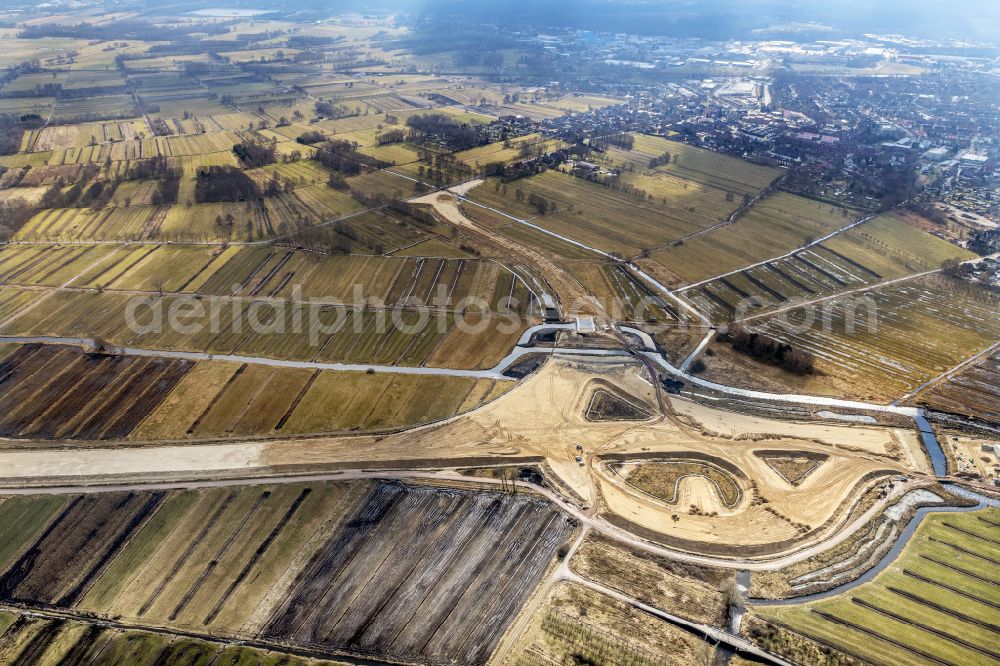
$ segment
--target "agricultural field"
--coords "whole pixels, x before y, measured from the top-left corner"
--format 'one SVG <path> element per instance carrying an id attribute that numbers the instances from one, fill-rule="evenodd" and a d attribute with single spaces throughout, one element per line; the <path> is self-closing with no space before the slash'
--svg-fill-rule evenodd
<path id="1" fill-rule="evenodd" d="M 506 184 L 491 178 L 466 194 L 472 201 L 494 208 L 521 219 L 527 219 L 546 230 L 603 251 L 629 257 L 637 255 L 645 249 L 668 243 L 716 224 L 724 218 L 726 213 L 668 199 L 664 201 L 636 196 L 555 171 L 548 172 Z M 534 195 L 549 203 L 543 215 L 528 200 Z M 626 220 L 621 216 L 624 210 L 629 212 Z"/>
<path id="2" fill-rule="evenodd" d="M 547 102 L 550 106 L 570 112 L 582 112 L 622 104 L 622 100 L 596 95 L 574 94 Z"/>
<path id="3" fill-rule="evenodd" d="M 658 174 L 665 174 L 685 181 L 735 194 L 737 205 L 744 195 L 754 195 L 764 189 L 781 174 L 781 170 L 756 164 L 657 136 L 636 133 L 631 135 L 635 141 L 631 149 L 610 145 L 601 153 L 592 156 L 596 161 L 624 169 L 624 173 L 638 173 L 655 180 Z M 669 161 L 650 169 L 650 159 L 661 158 L 666 153 L 670 154 Z"/>
<path id="4" fill-rule="evenodd" d="M 35 241 L 82 240 L 143 240 L 158 237 L 168 214 L 166 207 L 136 206 L 112 208 L 96 211 L 86 208 L 46 209 L 33 218 L 18 232 L 18 238 Z"/>
<path id="5" fill-rule="evenodd" d="M 636 666 L 776 663 L 964 666 L 999 663 L 1000 512 L 954 489 L 987 494 L 1000 467 L 985 433 L 1000 416 L 1000 296 L 976 282 L 994 281 L 992 217 L 997 151 L 982 93 L 947 78 L 984 58 L 944 58 L 931 79 L 909 88 L 910 65 L 887 69 L 903 76 L 824 81 L 808 75 L 814 59 L 871 57 L 881 30 L 802 53 L 762 39 L 671 39 L 607 30 L 639 11 L 622 2 L 603 29 L 486 21 L 476 12 L 366 8 L 155 6 L 140 2 L 111 8 L 89 2 L 0 8 L 0 487 L 0 665 L 281 666 L 396 664 L 483 666 Z M 885 108 L 892 90 L 918 100 L 918 119 Z M 907 545 L 892 549 L 917 509 L 934 511 Z M 946 474 L 916 406 L 926 408 L 946 454 Z M 889 552 L 900 556 L 879 573 L 840 590 Z M 902 38 L 891 45 L 901 60 L 927 55 Z M 796 79 L 771 65 L 809 59 Z M 697 7 L 676 19 L 693 31 L 703 24 Z"/>
<path id="6" fill-rule="evenodd" d="M 484 664 L 503 631 L 532 590 L 552 555 L 571 530 L 569 523 L 544 504 L 527 499 L 512 502 L 490 494 L 436 493 L 430 490 L 404 490 L 380 484 L 360 507 L 354 522 L 316 555 L 274 612 L 263 632 L 266 637 L 289 637 L 292 641 L 348 649 L 355 652 L 435 661 L 451 657 L 464 664 Z M 437 529 L 453 533 L 449 540 L 432 538 Z M 317 611 L 329 605 L 339 610 L 333 617 Z M 357 595 L 362 586 L 385 593 Z M 435 531 L 419 527 L 424 521 L 435 527 Z M 464 553 L 460 562 L 452 560 L 460 552 Z"/>
<path id="7" fill-rule="evenodd" d="M 83 119 L 99 118 L 104 119 L 117 119 L 132 118 L 137 115 L 138 109 L 132 96 L 127 94 L 112 94 L 59 100 L 55 103 L 52 113 L 53 120 L 60 122 L 71 122 Z"/>
<path id="8" fill-rule="evenodd" d="M 175 306 L 175 297 L 166 297 L 160 306 L 155 295 L 140 296 L 139 305 L 130 305 L 135 295 L 109 293 L 84 295 L 65 291 L 34 308 L 25 292 L 11 291 L 4 306 L 10 309 L 9 321 L 1 331 L 8 336 L 53 336 L 102 340 L 113 345 L 149 350 L 241 355 L 271 359 L 366 365 L 426 366 L 485 370 L 493 367 L 509 353 L 524 329 L 536 321 L 513 313 L 478 314 L 471 311 L 462 316 L 444 310 L 372 308 L 368 307 L 321 305 L 295 306 L 285 300 L 274 305 L 265 301 L 231 302 L 225 297 L 208 300 L 199 308 L 188 299 Z M 182 326 L 168 325 L 171 310 L 180 313 Z M 458 318 L 463 317 L 463 326 L 455 325 Z"/>
<path id="9" fill-rule="evenodd" d="M 659 621 L 641 611 L 584 586 L 571 583 L 560 583 L 554 587 L 530 619 L 530 624 L 510 661 L 517 666 L 532 666 L 536 664 L 590 663 L 614 666 L 683 666 L 698 663 L 713 663 L 716 648 L 674 625 Z"/>
<path id="10" fill-rule="evenodd" d="M 532 154 L 540 154 L 553 151 L 565 146 L 565 142 L 555 139 L 546 139 L 537 134 L 529 134 L 514 140 L 490 144 L 455 153 L 455 157 L 466 164 L 473 167 L 482 166 L 493 163 L 508 163 Z"/>
<path id="11" fill-rule="evenodd" d="M 493 399 L 510 388 L 511 382 L 483 379 L 282 368 L 217 361 L 202 361 L 129 436 L 136 441 L 209 438 L 260 435 L 278 436 L 303 434 L 389 431 L 435 421 L 473 409 Z"/>
<path id="12" fill-rule="evenodd" d="M 321 304 L 424 306 L 444 308 L 504 309 L 508 303 L 517 303 L 515 309 L 526 312 L 532 299 L 524 279 L 496 262 L 470 258 L 439 258 L 414 251 L 413 256 L 345 255 L 321 255 L 297 250 L 268 247 L 199 247 L 164 244 L 124 245 L 40 244 L 23 247 L 10 246 L 0 249 L 0 282 L 28 286 L 59 286 L 67 283 L 77 287 L 100 287 L 104 296 L 118 291 L 197 294 L 207 296 L 228 296 L 314 299 Z M 405 245 L 416 245 L 423 239 L 419 236 Z"/>
<path id="13" fill-rule="evenodd" d="M 62 611 L 70 617 L 111 617 L 130 623 L 147 622 L 200 634 L 252 639 L 258 646 L 301 648 L 318 657 L 350 654 L 399 659 L 483 664 L 573 528 L 569 520 L 545 502 L 528 497 L 383 483 L 357 482 L 263 486 L 2 499 L 0 512 L 21 516 L 5 560 L 0 561 L 0 600 Z M 65 622 L 48 625 L 37 619 L 33 631 L 9 615 L 4 615 L 5 649 L 30 653 L 89 648 L 82 626 L 53 645 L 66 631 Z M 142 654 L 165 649 L 140 642 L 132 648 Z"/>
<path id="14" fill-rule="evenodd" d="M 565 260 L 559 264 L 586 288 L 616 320 L 648 323 L 677 321 L 690 319 L 689 313 L 679 307 L 677 303 L 668 299 L 634 277 L 632 273 L 623 267 L 612 264 Z M 533 241 L 534 239 L 510 229 L 506 232 L 511 236 Z M 539 234 L 539 240 L 547 238 Z M 540 247 L 547 247 L 543 242 Z"/>
<path id="15" fill-rule="evenodd" d="M 191 361 L 90 355 L 67 348 L 27 345 L 0 361 L 0 437 L 61 439 L 121 439 L 134 429 L 167 395 L 194 365 Z"/>
<path id="16" fill-rule="evenodd" d="M 916 663 L 961 664 L 993 664 L 1000 658 L 997 649 L 996 607 L 998 601 L 996 568 L 989 566 L 1000 554 L 1000 510 L 988 509 L 970 513 L 937 513 L 926 517 L 900 556 L 872 581 L 838 596 L 816 602 L 755 608 L 754 612 L 765 624 L 752 635 L 780 654 L 794 648 L 794 642 L 776 633 L 768 624 L 868 663 L 883 665 L 907 665 Z"/>
<path id="17" fill-rule="evenodd" d="M 911 397 L 908 401 L 928 407 L 934 410 L 970 416 L 994 422 L 1000 421 L 1000 352 L 993 351 L 955 374 Z"/>
<path id="18" fill-rule="evenodd" d="M 3 647 L 0 657 L 7 663 L 71 664 L 126 663 L 144 666 L 163 663 L 226 664 L 260 664 L 268 666 L 336 666 L 340 662 L 295 656 L 278 651 L 233 646 L 228 647 L 207 637 L 206 640 L 176 638 L 160 633 L 114 628 L 92 624 L 86 620 L 70 620 L 32 616 L 0 611 L 0 643 Z"/>
<path id="19" fill-rule="evenodd" d="M 6 290 L 4 334 L 97 337 L 112 344 L 151 349 L 235 354 L 305 361 L 485 369 L 492 367 L 509 351 L 530 321 L 518 320 L 517 313 L 528 314 L 538 308 L 523 279 L 495 263 L 478 260 L 419 257 L 323 256 L 289 250 L 232 247 L 223 251 L 188 247 L 147 245 L 121 249 L 110 246 L 37 246 L 28 251 L 0 253 L 0 280 L 25 287 L 72 285 L 84 291 L 49 292 L 43 301 L 29 305 L 30 291 Z M 153 326 L 148 312 L 169 313 L 182 293 L 202 296 L 201 310 L 186 315 L 184 328 L 173 329 L 160 317 L 161 327 Z M 128 310 L 135 298 L 152 298 L 151 304 Z M 130 311 L 137 318 L 127 326 Z"/>
<path id="20" fill-rule="evenodd" d="M 654 252 L 650 261 L 673 276 L 673 283 L 697 282 L 786 253 L 845 227 L 860 218 L 860 212 L 784 192 L 776 192 L 759 201 L 734 222 Z"/>
<path id="21" fill-rule="evenodd" d="M 789 256 L 721 277 L 681 292 L 717 322 L 728 321 L 740 315 L 750 315 L 769 309 L 858 289 L 907 276 L 937 269 L 944 260 L 964 260 L 974 256 L 963 249 L 906 225 L 894 216 L 880 216 L 808 248 L 794 252 Z"/>
<path id="22" fill-rule="evenodd" d="M 679 563 L 651 558 L 646 554 L 600 536 L 592 536 L 584 540 L 569 564 L 573 570 L 583 576 L 635 597 L 647 599 L 657 607 L 690 619 L 708 624 L 723 624 L 727 613 L 726 602 L 720 589 L 726 582 L 727 572 L 695 567 L 689 568 Z"/>
<path id="23" fill-rule="evenodd" d="M 994 344 L 1000 335 L 1000 321 L 997 317 L 997 296 L 942 275 L 932 275 L 854 294 L 851 298 L 826 301 L 810 317 L 795 309 L 777 316 L 755 320 L 754 329 L 814 355 L 819 373 L 843 382 L 861 395 L 882 399 L 899 398 Z"/>
<path id="24" fill-rule="evenodd" d="M 133 140 L 150 134 L 150 130 L 143 119 L 134 119 L 125 121 L 113 122 L 81 123 L 73 125 L 64 125 L 50 126 L 40 130 L 35 130 L 25 133 L 22 144 L 22 151 L 43 151 L 68 148 L 80 148 L 101 143 L 111 143 L 126 140 Z"/>

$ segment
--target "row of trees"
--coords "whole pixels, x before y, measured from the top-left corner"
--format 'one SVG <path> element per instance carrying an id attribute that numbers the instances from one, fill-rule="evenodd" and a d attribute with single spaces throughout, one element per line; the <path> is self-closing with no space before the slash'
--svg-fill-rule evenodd
<path id="1" fill-rule="evenodd" d="M 18 152 L 25 131 L 38 128 L 44 125 L 44 121 L 38 114 L 0 114 L 0 155 L 6 155 Z"/>
<path id="2" fill-rule="evenodd" d="M 800 375 L 806 375 L 814 373 L 814 356 L 808 352 L 799 350 L 763 334 L 751 332 L 738 325 L 733 325 L 729 330 L 727 336 L 730 343 L 735 350 L 745 354 L 761 362 L 777 366 L 787 371 Z"/>
<path id="3" fill-rule="evenodd" d="M 671 155 L 669 151 L 665 151 L 663 154 L 657 157 L 654 157 L 649 160 L 649 168 L 652 169 L 661 166 L 669 164 L 671 160 Z"/>
<path id="4" fill-rule="evenodd" d="M 597 134 L 591 137 L 589 143 L 590 147 L 595 150 L 602 151 L 606 150 L 610 146 L 614 146 L 631 151 L 634 145 L 634 136 L 625 132 L 617 132 L 606 134 Z"/>

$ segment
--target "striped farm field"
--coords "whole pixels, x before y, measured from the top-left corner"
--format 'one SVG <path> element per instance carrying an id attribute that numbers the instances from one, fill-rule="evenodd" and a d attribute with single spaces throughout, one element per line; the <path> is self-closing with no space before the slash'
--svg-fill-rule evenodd
<path id="1" fill-rule="evenodd" d="M 633 256 L 645 249 L 664 244 L 720 222 L 720 212 L 707 209 L 703 212 L 696 207 L 694 211 L 669 199 L 665 204 L 662 200 L 641 198 L 559 172 L 551 171 L 505 184 L 491 178 L 467 194 L 471 200 L 522 219 L 530 219 L 531 223 L 568 238 L 609 253 L 616 252 L 624 256 Z M 549 204 L 549 208 L 543 216 L 527 200 L 533 195 L 544 198 Z"/>
<path id="2" fill-rule="evenodd" d="M 80 208 L 47 209 L 34 216 L 17 234 L 16 239 L 37 241 L 80 240 L 137 240 L 156 237 L 167 214 L 167 207 L 151 206 L 132 206 L 125 208 L 112 207 L 99 210 Z"/>
<path id="3" fill-rule="evenodd" d="M 11 348 L 0 360 L 0 408 L 0 436 L 16 439 L 105 440 L 129 439 L 143 441 L 395 430 L 439 420 L 473 409 L 497 397 L 514 385 L 510 381 L 444 376 L 354 372 L 278 367 L 222 361 L 201 361 L 87 354 L 74 347 L 28 345 Z M 416 364 L 457 331 L 431 337 L 399 336 L 385 358 L 373 357 L 371 342 L 380 336 L 348 337 L 347 346 L 358 350 L 341 351 L 339 361 L 392 363 L 399 355 L 401 364 Z M 471 365 L 492 347 L 477 348 L 471 360 L 460 345 L 450 352 L 458 365 Z M 294 345 L 302 344 L 300 337 L 287 336 L 283 339 Z M 509 351 L 509 346 L 495 349 L 498 355 Z M 315 356 L 315 347 L 303 356 Z"/>
<path id="4" fill-rule="evenodd" d="M 1000 421 L 1000 351 L 994 351 L 966 367 L 960 372 L 916 395 L 911 402 L 927 406 L 938 411 L 957 413 L 995 422 Z"/>
<path id="5" fill-rule="evenodd" d="M 891 216 L 881 216 L 810 247 L 793 253 L 789 256 L 711 281 L 683 293 L 717 322 L 728 321 L 737 314 L 737 304 L 744 303 L 744 314 L 752 314 L 772 308 L 832 295 L 935 269 L 946 259 L 964 260 L 973 256 L 970 252 L 910 226 Z M 753 306 L 746 308 L 747 299 L 753 299 Z"/>
<path id="6" fill-rule="evenodd" d="M 667 173 L 682 179 L 720 190 L 733 192 L 739 195 L 747 194 L 754 195 L 768 186 L 782 172 L 772 167 L 759 165 L 743 160 L 661 137 L 643 134 L 633 134 L 634 144 L 630 150 L 609 145 L 604 157 L 608 162 L 617 166 L 625 166 L 640 172 L 649 171 L 649 159 L 661 157 L 665 153 L 670 153 L 670 159 L 668 163 L 655 168 L 656 172 Z"/>
<path id="7" fill-rule="evenodd" d="M 0 433 L 4 437 L 35 438 L 122 439 L 156 407 L 193 365 L 190 361 L 89 355 L 70 348 L 27 345 L 0 361 L 0 368 L 4 381 L 0 386 Z"/>
<path id="8" fill-rule="evenodd" d="M 212 663 L 214 651 L 193 640 L 177 639 L 170 647 L 139 630 L 127 633 L 129 645 L 118 645 L 115 633 L 86 624 L 90 618 L 115 620 L 254 642 L 257 649 L 306 649 L 314 656 L 333 657 L 345 653 L 407 662 L 483 664 L 540 581 L 559 547 L 573 532 L 573 524 L 546 502 L 524 496 L 404 485 L 399 483 L 325 482 L 164 491 L 0 498 L 0 514 L 20 517 L 5 559 L 0 559 L 0 601 L 67 613 L 72 622 L 0 614 L 0 646 L 5 656 L 35 663 L 41 655 L 63 655 L 62 663 L 79 663 L 67 653 L 100 654 L 116 663 Z M 223 663 L 295 663 L 261 659 L 261 655 L 227 646 Z"/>
<path id="9" fill-rule="evenodd" d="M 996 624 L 997 609 L 1000 605 L 1000 581 L 996 566 L 1000 559 L 1000 510 L 992 508 L 970 513 L 932 513 L 923 522 L 898 559 L 871 582 L 830 599 L 804 604 L 759 608 L 754 613 L 777 626 L 877 666 L 909 666 L 914 663 L 956 666 L 996 664 L 1000 657 L 1000 629 Z"/>
<path id="10" fill-rule="evenodd" d="M 99 338 L 111 344 L 152 350 L 245 355 L 270 359 L 365 364 L 486 369 L 493 367 L 512 349 L 523 329 L 537 321 L 514 313 L 485 317 L 475 314 L 464 315 L 467 325 L 457 326 L 459 316 L 445 310 L 402 309 L 394 310 L 339 306 L 305 305 L 299 308 L 286 301 L 236 300 L 230 303 L 229 297 L 201 298 L 202 309 L 190 315 L 186 309 L 182 327 L 167 326 L 167 316 L 173 307 L 193 308 L 190 299 L 175 307 L 175 296 L 158 297 L 108 291 L 101 293 L 64 292 L 53 296 L 37 307 L 18 290 L 10 290 L 10 321 L 2 330 L 3 335 Z M 155 304 L 162 317 L 154 321 L 150 305 L 129 309 L 137 298 L 146 304 Z M 130 312 L 140 327 L 129 326 Z"/>
<path id="11" fill-rule="evenodd" d="M 76 278 L 90 273 L 90 269 L 111 264 L 120 255 L 114 246 L 63 245 L 38 245 L 36 246 L 6 246 L 0 253 L 0 283 L 25 285 L 58 286 Z"/>
<path id="12" fill-rule="evenodd" d="M 861 216 L 859 212 L 784 192 L 777 192 L 759 201 L 744 215 L 734 222 L 653 253 L 652 260 L 677 277 L 680 282 L 699 281 L 783 254 L 841 228 L 855 221 Z"/>
<path id="13" fill-rule="evenodd" d="M 512 386 L 512 382 L 446 377 L 274 368 L 217 361 L 206 361 L 198 364 L 129 436 L 136 441 L 257 435 L 283 436 L 287 435 L 391 430 L 439 420 L 473 409 L 499 396 Z"/>
<path id="14" fill-rule="evenodd" d="M 853 294 L 849 299 L 827 301 L 812 312 L 813 320 L 807 324 L 804 312 L 796 309 L 774 318 L 766 317 L 754 321 L 756 328 L 775 338 L 814 355 L 817 367 L 823 374 L 838 378 L 861 394 L 877 399 L 898 398 L 991 346 L 1000 338 L 1000 303 L 997 296 L 981 288 L 939 275 L 933 275 Z"/>

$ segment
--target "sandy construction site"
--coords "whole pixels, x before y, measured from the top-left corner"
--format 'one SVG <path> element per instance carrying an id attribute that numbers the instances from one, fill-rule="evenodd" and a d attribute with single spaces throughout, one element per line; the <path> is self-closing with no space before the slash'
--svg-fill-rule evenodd
<path id="1" fill-rule="evenodd" d="M 670 414 L 661 414 L 644 366 L 624 357 L 597 358 L 559 354 L 505 395 L 467 414 L 435 424 L 390 435 L 280 440 L 198 445 L 62 450 L 58 468 L 44 450 L 0 452 L 0 467 L 10 483 L 27 477 L 109 477 L 142 471 L 150 478 L 194 478 L 223 473 L 238 475 L 345 469 L 434 469 L 518 463 L 543 463 L 556 490 L 585 511 L 655 540 L 686 550 L 724 554 L 720 544 L 756 549 L 760 554 L 775 553 L 828 535 L 842 525 L 862 494 L 896 473 L 924 470 L 910 462 L 911 433 L 904 429 L 863 425 L 788 421 L 740 415 L 670 396 Z M 681 465 L 673 487 L 650 493 L 629 483 L 627 475 L 614 472 L 615 464 Z M 650 415 L 646 419 L 596 420 L 589 412 L 596 391 L 614 395 Z M 817 461 L 793 485 L 777 466 L 786 454 L 789 461 L 810 456 Z M 720 496 L 720 480 L 726 484 L 728 499 Z"/>

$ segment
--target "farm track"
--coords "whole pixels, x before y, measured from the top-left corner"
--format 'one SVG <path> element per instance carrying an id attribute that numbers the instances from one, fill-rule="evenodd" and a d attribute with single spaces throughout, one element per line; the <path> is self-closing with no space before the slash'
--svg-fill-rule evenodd
<path id="1" fill-rule="evenodd" d="M 430 205 L 449 222 L 483 236 L 496 245 L 511 252 L 533 266 L 551 286 L 562 305 L 571 311 L 598 316 L 607 319 L 608 315 L 604 310 L 577 280 L 546 256 L 511 239 L 474 223 L 462 212 L 458 202 L 467 203 L 485 208 L 528 226 L 535 227 L 529 223 L 473 201 L 465 197 L 448 194 L 433 193 L 411 201 L 413 203 Z"/>

